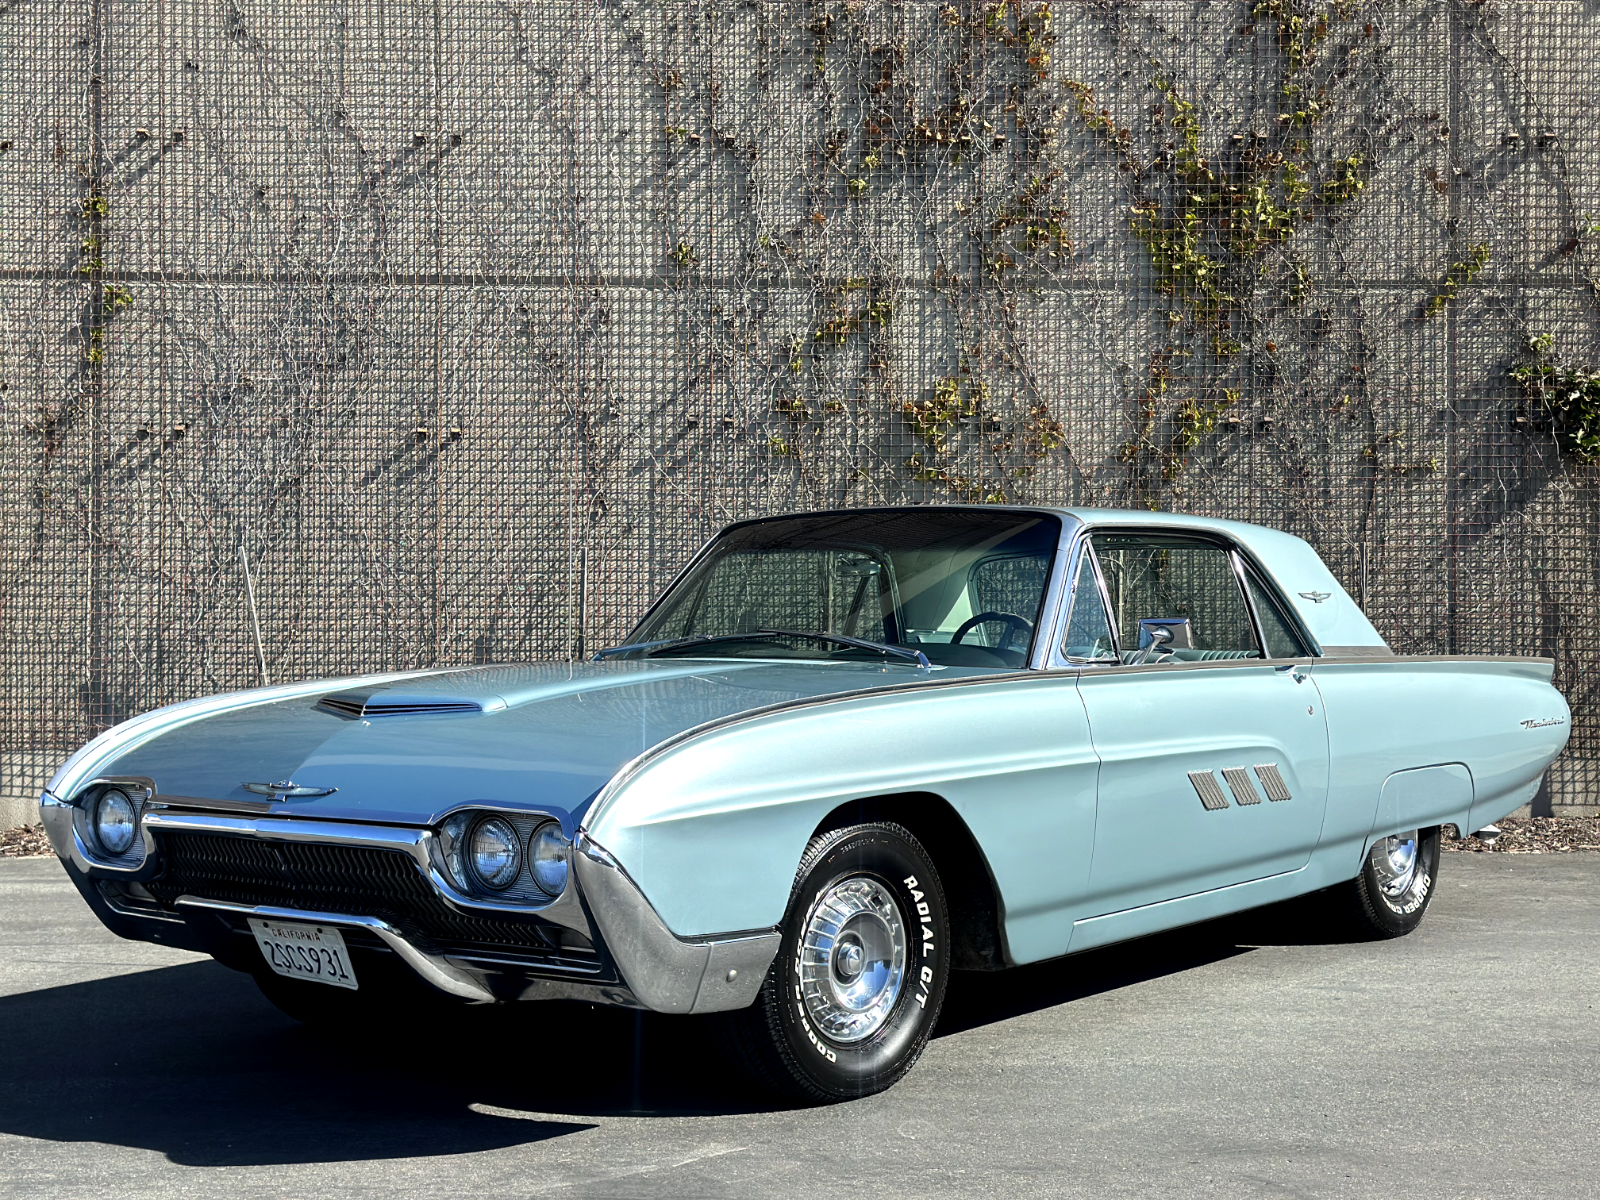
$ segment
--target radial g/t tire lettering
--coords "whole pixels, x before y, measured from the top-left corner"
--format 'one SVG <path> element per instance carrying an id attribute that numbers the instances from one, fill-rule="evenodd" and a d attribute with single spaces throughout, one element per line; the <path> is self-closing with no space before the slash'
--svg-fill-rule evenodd
<path id="1" fill-rule="evenodd" d="M 781 945 L 753 1007 L 722 1017 L 722 1034 L 737 1060 L 761 1082 L 791 1098 L 810 1103 L 828 1103 L 872 1094 L 890 1087 L 912 1067 L 926 1045 L 942 1005 L 948 978 L 949 921 L 943 890 L 928 855 L 908 829 L 893 823 L 869 823 L 831 831 L 815 836 L 802 858 L 783 925 Z"/>

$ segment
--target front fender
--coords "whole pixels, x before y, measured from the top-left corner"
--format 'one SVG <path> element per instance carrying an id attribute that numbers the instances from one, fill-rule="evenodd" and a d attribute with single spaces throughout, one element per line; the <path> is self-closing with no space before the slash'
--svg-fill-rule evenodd
<path id="1" fill-rule="evenodd" d="M 1075 675 L 1041 673 L 805 705 L 723 724 L 660 750 L 629 771 L 596 804 L 585 824 L 588 832 L 615 856 L 671 930 L 681 938 L 774 927 L 782 920 L 805 847 L 822 820 L 842 803 L 890 794 L 926 793 L 941 797 L 957 812 L 988 859 L 1007 912 L 1053 924 L 1070 897 L 1072 879 L 1086 880 L 1093 835 L 1095 758 L 1087 737 Z M 1019 962 L 1044 955 L 1054 934 L 1036 944 L 1008 915 L 1008 938 Z"/>

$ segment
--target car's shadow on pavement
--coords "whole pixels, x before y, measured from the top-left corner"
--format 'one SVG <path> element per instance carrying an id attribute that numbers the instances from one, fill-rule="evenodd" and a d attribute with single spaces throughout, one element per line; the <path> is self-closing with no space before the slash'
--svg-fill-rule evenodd
<path id="1" fill-rule="evenodd" d="M 789 1107 L 753 1087 L 715 1051 L 707 1018 L 672 1018 L 567 1003 L 454 1010 L 397 1030 L 365 1030 L 338 1037 L 301 1027 L 268 1005 L 249 978 L 203 959 L 190 963 L 0 998 L 7 1086 L 0 1093 L 0 1132 L 55 1141 L 93 1141 L 155 1150 L 180 1163 L 196 1165 L 294 1164 L 456 1154 L 533 1143 L 594 1128 L 596 1118 L 748 1113 Z M 936 1036 L 946 1036 L 1246 953 L 1250 946 L 1293 940 L 1293 926 L 1268 910 L 1000 974 L 956 972 Z"/>
<path id="2" fill-rule="evenodd" d="M 935 1036 L 944 1036 L 1235 957 L 1260 946 L 1319 945 L 1344 940 L 1344 932 L 1329 920 L 1323 897 L 1313 895 L 1066 957 L 998 972 L 955 972 Z"/>

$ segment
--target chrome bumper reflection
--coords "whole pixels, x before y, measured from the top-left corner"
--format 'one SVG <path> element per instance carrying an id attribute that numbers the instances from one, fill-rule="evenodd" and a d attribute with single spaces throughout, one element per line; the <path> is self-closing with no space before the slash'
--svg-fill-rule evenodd
<path id="1" fill-rule="evenodd" d="M 448 963 L 444 957 L 423 952 L 410 942 L 393 926 L 378 918 L 349 914 L 322 912 L 274 906 L 251 906 L 184 895 L 175 900 L 176 907 L 208 910 L 243 917 L 253 917 L 313 924 L 362 928 L 376 935 L 426 981 L 443 992 L 471 1000 L 488 1002 L 497 999 L 478 979 Z"/>
<path id="2" fill-rule="evenodd" d="M 780 944 L 777 930 L 758 930 L 685 941 L 672 933 L 613 856 L 585 834 L 580 834 L 574 848 L 575 873 L 600 935 L 631 990 L 643 1006 L 662 1013 L 704 1013 L 744 1008 L 753 1002 Z"/>
<path id="3" fill-rule="evenodd" d="M 580 832 L 573 846 L 573 868 L 564 894 L 543 906 L 499 904 L 460 894 L 441 871 L 432 830 L 274 817 L 236 815 L 161 808 L 159 800 L 141 821 L 143 837 L 165 829 L 240 837 L 396 850 L 410 855 L 432 887 L 451 905 L 469 914 L 514 919 L 533 916 L 600 940 L 615 964 L 624 986 L 530 979 L 523 998 L 571 998 L 669 1013 L 705 1013 L 743 1008 L 753 1002 L 781 941 L 776 930 L 755 930 L 684 940 L 671 932 L 631 878 L 605 849 Z M 381 939 L 422 978 L 442 991 L 471 1000 L 496 999 L 481 978 L 443 955 L 425 952 L 387 922 L 375 917 L 272 906 L 252 906 L 185 895 L 176 905 L 231 914 L 365 928 Z M 56 851 L 88 876 L 127 877 L 130 873 L 98 862 L 76 836 L 71 806 L 45 794 L 40 811 Z"/>

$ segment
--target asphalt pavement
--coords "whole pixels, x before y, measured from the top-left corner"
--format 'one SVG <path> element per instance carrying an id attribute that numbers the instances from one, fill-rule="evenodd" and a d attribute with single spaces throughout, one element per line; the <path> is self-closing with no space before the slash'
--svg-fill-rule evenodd
<path id="1" fill-rule="evenodd" d="M 411 1033 L 329 1041 L 277 1014 L 247 979 L 204 958 L 114 938 L 91 917 L 54 860 L 0 860 L 0 1198 L 173 1197 L 920 1197 L 934 1195 L 1106 1197 L 1596 1197 L 1600 1186 L 1600 854 L 1530 856 L 1446 855 L 1434 907 L 1416 935 L 1390 943 L 1333 943 L 1298 910 L 1267 910 L 1011 973 L 958 975 L 937 1035 L 913 1074 L 885 1095 L 822 1109 L 785 1108 L 751 1091 L 709 1050 L 702 1022 L 560 1005 L 473 1012 Z"/>

